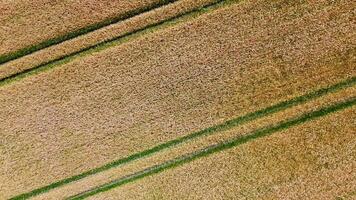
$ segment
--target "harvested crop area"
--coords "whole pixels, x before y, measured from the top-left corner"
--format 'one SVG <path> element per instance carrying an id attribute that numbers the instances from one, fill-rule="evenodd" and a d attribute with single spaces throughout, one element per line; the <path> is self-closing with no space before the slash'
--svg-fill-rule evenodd
<path id="1" fill-rule="evenodd" d="M 353 167 L 355 158 L 355 133 L 356 74 L 353 1 L 320 1 L 250 0 L 202 1 L 182 0 L 169 3 L 111 25 L 43 49 L 0 66 L 4 77 L 0 82 L 0 199 L 173 199 L 319 199 L 352 198 L 356 190 L 353 181 L 356 177 Z"/>

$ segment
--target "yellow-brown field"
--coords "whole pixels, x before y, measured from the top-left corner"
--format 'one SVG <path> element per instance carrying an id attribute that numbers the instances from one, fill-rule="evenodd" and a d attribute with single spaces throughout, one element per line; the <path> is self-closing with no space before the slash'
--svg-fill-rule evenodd
<path id="1" fill-rule="evenodd" d="M 354 167 L 355 163 L 355 120 L 356 114 L 354 109 L 348 109 L 341 112 L 285 130 L 268 137 L 258 139 L 235 148 L 221 152 L 163 172 L 123 186 L 92 197 L 91 199 L 333 199 L 347 197 L 356 190 L 355 178 L 356 174 Z"/>
<path id="2" fill-rule="evenodd" d="M 0 65 L 0 199 L 81 199 L 85 198 L 102 199 L 352 199 L 355 194 L 356 127 L 355 114 L 356 90 L 354 1 L 344 1 L 233 0 L 222 1 L 206 0 L 179 0 L 68 40 L 42 49 Z M 93 19 L 77 19 L 74 28 L 84 26 L 129 9 L 147 5 L 156 1 L 114 2 L 93 2 L 102 18 L 88 14 L 85 7 L 78 12 Z M 47 7 L 32 8 L 35 2 L 16 5 L 12 3 L 0 4 L 19 13 L 21 9 L 37 13 L 48 8 L 51 12 L 40 16 L 54 16 L 63 9 L 75 13 L 70 3 L 60 2 L 60 9 L 53 9 L 57 4 Z M 14 49 L 20 37 L 8 34 L 0 45 L 2 49 Z M 53 33 L 34 33 L 38 39 L 29 39 L 25 45 L 32 45 L 52 37 Z M 11 23 L 7 19 L 16 15 L 5 12 L 0 18 L 2 23 Z M 13 30 L 26 36 L 25 30 L 31 31 L 27 26 Z M 68 27 L 58 34 L 72 31 L 69 19 Z M 11 21 L 15 28 L 23 22 Z M 40 21 L 34 29 L 42 29 Z M 25 19 L 34 22 L 35 17 Z M 112 8 L 106 4 L 116 4 Z"/>
<path id="3" fill-rule="evenodd" d="M 131 10 L 151 4 L 159 0 L 122 0 L 118 1 L 102 0 L 86 0 L 72 1 L 50 0 L 38 0 L 34 1 L 28 0 L 11 1 L 5 0 L 0 0 L 1 9 L 0 26 L 0 39 L 1 43 L 0 50 L 0 55 L 12 52 L 25 47 L 75 30 L 113 17 Z"/>
<path id="4" fill-rule="evenodd" d="M 0 68 L 0 79 L 2 79 L 42 65 L 45 63 L 50 63 L 53 61 L 71 54 L 78 54 L 78 56 L 87 54 L 91 52 L 77 53 L 99 44 L 104 44 L 108 41 L 114 40 L 116 37 L 119 42 L 123 42 L 135 37 L 135 35 L 131 33 L 145 28 L 153 24 L 161 23 L 170 18 L 173 18 L 181 14 L 185 13 L 213 2 L 213 0 L 181 0 L 153 10 L 152 10 L 122 21 L 101 28 L 94 31 L 66 41 L 35 52 L 28 55 L 6 63 Z"/>

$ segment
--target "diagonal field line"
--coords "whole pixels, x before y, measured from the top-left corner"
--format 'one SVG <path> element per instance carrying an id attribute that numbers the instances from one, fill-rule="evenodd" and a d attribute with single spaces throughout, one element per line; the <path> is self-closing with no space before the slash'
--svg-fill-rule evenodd
<path id="1" fill-rule="evenodd" d="M 93 24 L 79 29 L 61 36 L 44 41 L 34 45 L 23 48 L 14 52 L 9 53 L 4 55 L 0 55 L 0 65 L 8 62 L 25 56 L 54 45 L 59 44 L 63 42 L 80 36 L 97 30 L 125 20 L 134 17 L 143 13 L 148 12 L 157 8 L 176 2 L 178 0 L 161 0 L 144 7 L 128 11 L 116 17 L 107 19 L 98 23 Z"/>
<path id="2" fill-rule="evenodd" d="M 40 72 L 48 70 L 55 67 L 69 62 L 79 56 L 86 55 L 86 54 L 102 50 L 107 48 L 114 44 L 114 43 L 122 41 L 125 42 L 132 37 L 149 32 L 150 29 L 160 28 L 166 24 L 171 23 L 177 23 L 178 20 L 185 17 L 197 15 L 200 15 L 204 13 L 218 8 L 226 4 L 235 3 L 239 2 L 241 0 L 216 0 L 211 3 L 204 6 L 198 7 L 191 10 L 166 19 L 159 22 L 154 23 L 116 37 L 103 41 L 81 49 L 72 53 L 64 55 L 52 60 L 45 62 L 33 67 L 16 73 L 0 79 L 0 87 L 14 81 L 19 80 L 28 76 L 36 74 Z"/>
<path id="3" fill-rule="evenodd" d="M 214 153 L 229 149 L 248 142 L 256 139 L 270 135 L 276 132 L 281 131 L 300 124 L 316 119 L 334 112 L 342 110 L 355 105 L 356 103 L 356 97 L 352 97 L 351 99 L 345 101 L 331 106 L 325 107 L 315 111 L 307 113 L 293 119 L 286 120 L 272 126 L 258 129 L 246 135 L 237 137 L 233 139 L 214 145 L 208 147 L 189 154 L 184 155 L 155 166 L 151 167 L 127 176 L 121 178 L 84 192 L 68 198 L 68 199 L 75 200 L 83 199 L 114 188 L 137 180 L 151 175 L 156 174 L 168 169 L 174 168 L 197 159 L 207 156 Z"/>
<path id="4" fill-rule="evenodd" d="M 345 80 L 334 85 L 317 90 L 291 99 L 257 111 L 229 120 L 221 124 L 207 128 L 197 132 L 192 133 L 182 137 L 160 144 L 151 148 L 128 156 L 114 161 L 106 164 L 102 166 L 82 173 L 50 184 L 40 188 L 38 188 L 29 192 L 18 195 L 12 198 L 13 200 L 18 199 L 26 199 L 47 192 L 51 190 L 62 186 L 79 180 L 92 175 L 108 170 L 144 157 L 149 156 L 158 152 L 172 147 L 190 140 L 217 132 L 227 130 L 231 128 L 239 125 L 286 109 L 309 101 L 323 96 L 329 93 L 335 92 L 345 88 L 354 86 L 356 83 L 356 77 L 352 77 L 352 78 Z"/>

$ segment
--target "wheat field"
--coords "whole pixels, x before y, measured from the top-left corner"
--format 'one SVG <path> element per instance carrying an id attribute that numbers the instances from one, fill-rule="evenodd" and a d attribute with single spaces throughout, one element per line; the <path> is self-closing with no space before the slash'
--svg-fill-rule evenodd
<path id="1" fill-rule="evenodd" d="M 0 15 L 0 199 L 279 199 L 352 199 L 356 197 L 356 136 L 356 100 L 355 3 L 350 0 L 295 0 L 214 0 L 66 1 L 23 1 L 0 1 L 0 8 L 4 10 Z"/>

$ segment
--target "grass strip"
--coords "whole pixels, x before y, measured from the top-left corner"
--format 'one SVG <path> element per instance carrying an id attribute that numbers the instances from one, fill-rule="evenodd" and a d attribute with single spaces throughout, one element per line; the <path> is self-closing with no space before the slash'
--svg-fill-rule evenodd
<path id="1" fill-rule="evenodd" d="M 323 88 L 301 96 L 285 101 L 279 103 L 269 107 L 244 115 L 227 121 L 221 124 L 207 128 L 167 142 L 158 145 L 151 148 L 131 155 L 114 161 L 106 164 L 102 166 L 65 179 L 61 180 L 40 188 L 31 191 L 26 193 L 21 194 L 10 199 L 16 200 L 21 199 L 26 199 L 47 192 L 51 190 L 81 179 L 110 169 L 133 161 L 153 154 L 190 140 L 217 132 L 227 130 L 231 128 L 239 125 L 286 109 L 306 102 L 315 99 L 332 92 L 335 92 L 344 88 L 350 87 L 356 85 L 356 76 L 331 86 Z"/>
<path id="2" fill-rule="evenodd" d="M 161 0 L 144 7 L 129 11 L 113 18 L 107 19 L 98 23 L 93 24 L 79 29 L 61 36 L 53 38 L 31 46 L 26 47 L 16 51 L 0 56 L 0 65 L 5 63 L 33 53 L 33 52 L 41 50 L 50 46 L 55 45 L 74 38 L 94 31 L 104 27 L 133 17 L 141 14 L 145 12 L 148 12 L 159 7 L 160 7 L 174 2 L 178 0 Z"/>
<path id="3" fill-rule="evenodd" d="M 214 10 L 223 6 L 228 5 L 239 2 L 241 0 L 216 0 L 204 6 L 199 7 L 195 8 L 190 11 L 166 19 L 156 23 L 150 24 L 141 28 L 124 34 L 101 42 L 87 47 L 72 53 L 58 57 L 58 58 L 48 61 L 33 67 L 16 73 L 6 77 L 0 79 L 0 86 L 22 79 L 28 76 L 37 74 L 41 72 L 46 71 L 55 67 L 69 62 L 78 57 L 80 57 L 96 52 L 106 49 L 112 46 L 124 43 L 140 36 L 141 35 L 155 31 L 162 28 L 176 24 L 182 21 L 187 18 L 194 17 L 198 16 L 207 12 Z"/>
<path id="4" fill-rule="evenodd" d="M 258 129 L 246 135 L 242 136 L 214 145 L 208 147 L 192 153 L 184 155 L 156 166 L 151 167 L 146 169 L 113 181 L 95 188 L 91 190 L 87 191 L 68 198 L 68 199 L 75 200 L 83 199 L 87 197 L 95 195 L 99 193 L 107 191 L 114 188 L 137 180 L 151 175 L 159 173 L 165 170 L 170 169 L 209 155 L 215 153 L 232 148 L 256 139 L 270 135 L 276 132 L 284 130 L 289 128 L 326 115 L 335 112 L 352 106 L 356 104 L 356 98 L 354 97 L 346 101 L 327 107 L 322 108 L 316 111 L 310 112 L 302 115 L 296 118 L 283 121 L 275 125 L 264 128 Z"/>

